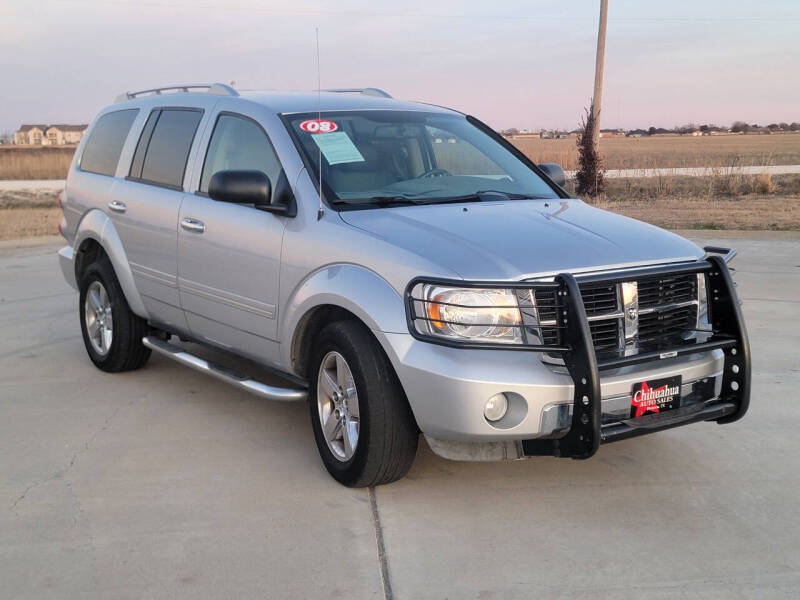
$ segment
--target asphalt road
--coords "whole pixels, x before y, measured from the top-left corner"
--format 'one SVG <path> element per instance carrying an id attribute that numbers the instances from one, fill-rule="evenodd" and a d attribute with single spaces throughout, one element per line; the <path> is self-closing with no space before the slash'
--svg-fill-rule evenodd
<path id="1" fill-rule="evenodd" d="M 703 240 L 740 248 L 736 274 L 750 331 L 754 362 L 752 407 L 745 420 L 726 426 L 703 423 L 603 447 L 595 458 L 581 462 L 546 458 L 512 463 L 478 464 L 448 462 L 433 455 L 423 442 L 408 479 L 370 491 L 345 489 L 329 478 L 316 454 L 305 406 L 265 402 L 156 356 L 140 372 L 111 376 L 92 368 L 81 345 L 76 296 L 60 278 L 53 246 L 0 245 L 0 598 L 459 598 L 798 598 L 800 585 L 800 234 L 786 234 L 759 240 Z"/>

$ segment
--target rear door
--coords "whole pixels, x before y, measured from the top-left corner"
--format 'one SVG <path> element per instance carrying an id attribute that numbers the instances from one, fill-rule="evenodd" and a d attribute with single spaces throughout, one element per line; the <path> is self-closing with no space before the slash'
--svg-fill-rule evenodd
<path id="1" fill-rule="evenodd" d="M 140 135 L 127 178 L 118 181 L 114 191 L 114 199 L 109 205 L 110 213 L 125 249 L 135 281 L 151 320 L 179 331 L 187 329 L 180 305 L 177 281 L 177 226 L 180 207 L 184 194 L 183 185 L 190 153 L 205 111 L 197 107 L 164 106 L 151 109 Z"/>
<path id="2" fill-rule="evenodd" d="M 204 157 L 196 159 L 201 171 L 195 194 L 187 194 L 181 207 L 178 240 L 180 298 L 192 336 L 262 361 L 277 353 L 277 327 L 276 323 L 282 238 L 287 218 L 256 209 L 251 205 L 241 205 L 215 201 L 208 196 L 208 186 L 213 173 L 224 170 L 260 170 L 269 176 L 274 194 L 289 193 L 282 167 L 268 135 L 247 107 L 239 103 L 214 115 Z"/>

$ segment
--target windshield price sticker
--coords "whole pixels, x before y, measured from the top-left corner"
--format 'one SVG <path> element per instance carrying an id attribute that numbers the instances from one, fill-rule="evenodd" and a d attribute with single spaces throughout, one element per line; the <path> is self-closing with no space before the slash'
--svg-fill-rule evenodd
<path id="1" fill-rule="evenodd" d="M 329 165 L 333 165 L 346 163 L 365 162 L 364 158 L 350 138 L 347 133 L 343 132 L 320 134 L 315 134 L 311 136 L 314 141 L 327 161 Z"/>
<path id="2" fill-rule="evenodd" d="M 321 119 L 312 119 L 304 121 L 299 124 L 300 129 L 306 132 L 315 134 L 318 133 L 330 133 L 338 130 L 338 125 L 333 121 Z"/>

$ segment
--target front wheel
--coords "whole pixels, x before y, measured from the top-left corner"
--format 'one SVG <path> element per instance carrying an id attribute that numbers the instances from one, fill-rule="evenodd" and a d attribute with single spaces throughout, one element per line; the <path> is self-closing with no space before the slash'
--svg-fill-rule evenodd
<path id="1" fill-rule="evenodd" d="M 310 384 L 309 393 L 310 416 L 319 453 L 330 474 L 342 484 L 353 487 L 363 487 L 392 482 L 403 477 L 409 470 L 416 454 L 419 433 L 405 395 L 392 367 L 379 344 L 365 327 L 354 321 L 334 322 L 324 328 L 316 339 L 309 375 Z"/>

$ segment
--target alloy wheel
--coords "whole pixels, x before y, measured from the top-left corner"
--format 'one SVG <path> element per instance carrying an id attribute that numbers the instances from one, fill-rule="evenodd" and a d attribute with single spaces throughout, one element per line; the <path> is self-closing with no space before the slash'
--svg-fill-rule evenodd
<path id="1" fill-rule="evenodd" d="M 357 447 L 360 428 L 359 406 L 355 383 L 351 370 L 343 356 L 335 351 L 329 351 L 323 359 L 318 372 L 317 393 L 318 413 L 323 434 L 328 446 L 335 458 L 342 462 L 352 459 Z"/>
<path id="2" fill-rule="evenodd" d="M 94 280 L 87 289 L 84 306 L 84 314 L 86 330 L 92 347 L 97 354 L 104 356 L 109 352 L 113 338 L 113 322 L 111 302 L 108 294 L 102 283 Z"/>

